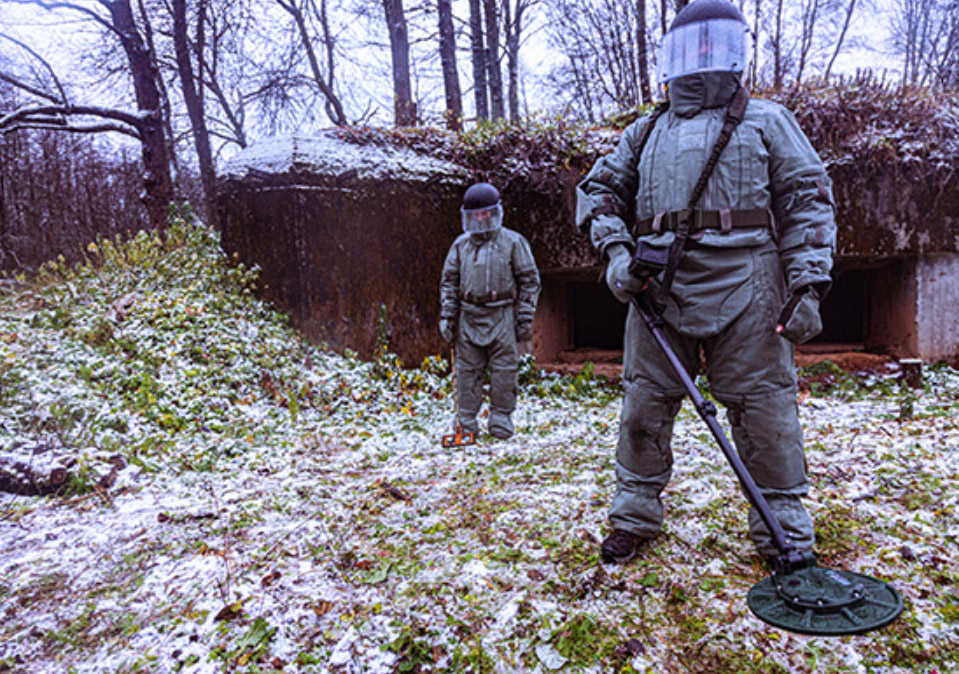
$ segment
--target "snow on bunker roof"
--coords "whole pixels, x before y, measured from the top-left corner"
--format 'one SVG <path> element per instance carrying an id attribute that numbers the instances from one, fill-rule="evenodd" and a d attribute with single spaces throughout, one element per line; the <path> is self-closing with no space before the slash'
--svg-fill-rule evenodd
<path id="1" fill-rule="evenodd" d="M 423 154 L 408 148 L 368 143 L 362 144 L 345 141 L 337 137 L 335 129 L 329 129 L 312 136 L 297 135 L 276 137 L 254 144 L 233 156 L 222 168 L 221 175 L 227 178 L 240 179 L 249 175 L 300 173 L 338 176 L 348 171 L 356 173 L 352 177 L 358 180 L 400 180 L 408 182 L 436 181 L 461 183 L 469 178 L 468 170 L 459 165 Z"/>

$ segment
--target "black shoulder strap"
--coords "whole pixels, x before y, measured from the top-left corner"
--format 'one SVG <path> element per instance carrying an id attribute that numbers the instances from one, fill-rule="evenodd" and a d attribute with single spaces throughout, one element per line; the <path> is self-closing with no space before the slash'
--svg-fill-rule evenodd
<path id="1" fill-rule="evenodd" d="M 748 91 L 741 86 L 734 95 L 727 110 L 723 126 L 709 158 L 694 188 L 685 213 L 677 226 L 675 237 L 669 249 L 668 262 L 663 281 L 654 298 L 654 308 L 660 316 L 665 309 L 668 295 L 687 242 L 696 206 L 721 155 L 736 128 L 743 119 L 749 99 Z"/>
<path id="2" fill-rule="evenodd" d="M 648 122 L 640 133 L 638 141 L 634 146 L 631 142 L 632 149 L 637 159 L 637 165 L 658 118 L 662 116 L 669 108 L 669 101 L 667 100 L 655 107 L 648 117 Z M 618 215 L 626 220 L 625 216 L 621 211 L 619 205 L 613 197 L 607 196 L 591 210 L 591 218 L 595 218 L 602 215 L 613 214 Z"/>

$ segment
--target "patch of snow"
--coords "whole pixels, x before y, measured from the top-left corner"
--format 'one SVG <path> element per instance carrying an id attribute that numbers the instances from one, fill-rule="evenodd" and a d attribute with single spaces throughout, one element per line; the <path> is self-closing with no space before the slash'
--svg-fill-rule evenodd
<path id="1" fill-rule="evenodd" d="M 335 177 L 346 175 L 365 181 L 391 181 L 420 182 L 428 180 L 462 184 L 469 180 L 469 172 L 464 167 L 404 148 L 370 144 L 362 145 L 338 139 L 333 131 L 327 130 L 312 136 L 282 136 L 255 143 L 230 158 L 221 169 L 221 176 L 232 178 L 242 178 L 252 173 L 257 176 L 288 174 L 294 172 L 308 173 Z"/>

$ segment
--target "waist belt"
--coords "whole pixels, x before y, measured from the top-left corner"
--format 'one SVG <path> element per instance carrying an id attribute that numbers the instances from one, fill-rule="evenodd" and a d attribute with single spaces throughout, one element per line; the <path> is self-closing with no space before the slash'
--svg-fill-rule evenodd
<path id="1" fill-rule="evenodd" d="M 482 305 L 505 300 L 511 301 L 516 298 L 514 293 L 498 293 L 494 291 L 488 294 L 478 295 L 470 293 L 463 293 L 461 299 L 468 303 L 476 305 Z"/>
<path id="2" fill-rule="evenodd" d="M 768 227 L 775 233 L 774 219 L 772 213 L 766 209 L 754 209 L 732 210 L 728 209 L 712 210 L 704 210 L 696 209 L 694 213 L 694 217 L 690 229 L 690 233 L 707 229 L 715 229 L 723 233 L 727 233 L 733 229 Z M 641 220 L 636 223 L 634 229 L 634 236 L 641 236 L 660 233 L 664 231 L 675 231 L 685 211 L 676 211 L 668 213 L 662 212 L 653 217 Z"/>

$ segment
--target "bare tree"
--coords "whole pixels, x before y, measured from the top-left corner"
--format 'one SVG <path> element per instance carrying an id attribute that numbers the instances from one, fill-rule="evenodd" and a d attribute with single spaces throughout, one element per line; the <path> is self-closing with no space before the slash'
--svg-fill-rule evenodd
<path id="1" fill-rule="evenodd" d="M 141 29 L 136 23 L 130 0 L 98 0 L 92 5 L 52 0 L 11 0 L 23 4 L 32 4 L 50 11 L 75 13 L 101 26 L 122 48 L 133 87 L 137 108 L 135 112 L 90 105 L 76 105 L 66 96 L 64 86 L 58 85 L 55 91 L 45 92 L 42 86 L 32 86 L 15 78 L 7 79 L 32 96 L 33 101 L 0 117 L 0 131 L 4 134 L 23 129 L 51 129 L 82 133 L 117 131 L 140 140 L 144 174 L 145 200 L 151 226 L 160 229 L 165 228 L 167 221 L 167 209 L 174 196 L 168 140 L 165 133 L 165 124 L 159 72 L 146 44 Z M 52 72 L 48 64 L 45 70 Z"/>
<path id="2" fill-rule="evenodd" d="M 647 29 L 646 0 L 636 0 L 636 37 L 637 65 L 640 83 L 640 94 L 642 101 L 647 103 L 652 100 L 649 76 L 648 48 Z"/>
<path id="3" fill-rule="evenodd" d="M 799 38 L 799 61 L 795 77 L 795 81 L 797 85 L 801 82 L 812 50 L 820 7 L 820 0 L 806 0 L 801 3 L 801 28 Z"/>
<path id="4" fill-rule="evenodd" d="M 642 91 L 643 76 L 639 70 L 642 59 L 637 36 L 641 30 L 636 2 L 632 0 L 601 0 L 585 3 L 574 0 L 550 0 L 547 9 L 548 32 L 553 46 L 567 57 L 567 62 L 560 65 L 552 75 L 557 95 L 568 100 L 570 106 L 588 119 L 594 119 L 598 114 L 635 107 L 650 99 Z"/>
<path id="5" fill-rule="evenodd" d="M 452 130 L 459 130 L 462 125 L 462 102 L 456 55 L 456 40 L 453 23 L 451 0 L 437 0 L 439 31 L 439 48 L 443 77 L 446 107 L 444 113 L 447 127 Z"/>
<path id="6" fill-rule="evenodd" d="M 843 23 L 838 36 L 834 44 L 834 48 L 832 54 L 823 74 L 823 79 L 828 81 L 835 62 L 843 47 L 851 22 L 857 4 L 857 0 L 849 0 L 847 5 Z"/>
<path id="7" fill-rule="evenodd" d="M 959 77 L 959 54 L 959 4 L 954 0 L 896 0 L 891 28 L 894 52 L 903 59 L 902 83 L 914 86 L 920 86 L 931 83 L 940 86 L 954 85 Z"/>
<path id="8" fill-rule="evenodd" d="M 750 78 L 753 83 L 757 82 L 758 74 L 760 31 L 761 7 L 761 0 L 755 0 L 754 10 L 753 37 L 755 41 L 751 69 L 751 74 Z"/>
<path id="9" fill-rule="evenodd" d="M 769 41 L 770 48 L 773 54 L 773 88 L 778 91 L 782 89 L 784 78 L 785 63 L 784 59 L 783 10 L 784 0 L 776 0 L 774 20 L 772 35 Z"/>
<path id="10" fill-rule="evenodd" d="M 487 79 L 487 64 L 488 56 L 485 44 L 482 13 L 481 0 L 469 0 L 469 22 L 471 45 L 474 97 L 477 120 L 484 120 L 489 118 L 489 111 Z"/>
<path id="11" fill-rule="evenodd" d="M 295 23 L 300 44 L 307 58 L 314 83 L 326 99 L 325 109 L 331 121 L 337 126 L 347 126 L 348 122 L 340 99 L 336 92 L 334 82 L 334 57 L 335 37 L 330 28 L 329 15 L 327 9 L 327 0 L 274 0 L 280 7 L 290 14 Z M 316 19 L 320 29 L 319 41 L 325 55 L 326 70 L 321 67 L 314 37 L 309 27 L 308 14 Z"/>
<path id="12" fill-rule="evenodd" d="M 507 62 L 508 101 L 507 105 L 510 119 L 515 120 L 520 119 L 520 61 L 520 53 L 528 14 L 535 6 L 539 4 L 540 0 L 502 0 L 503 16 L 503 24 Z"/>
<path id="13" fill-rule="evenodd" d="M 198 161 L 203 192 L 203 206 L 202 213 L 207 223 L 216 226 L 216 173 L 206 121 L 202 82 L 196 77 L 193 65 L 193 51 L 188 33 L 187 4 L 186 0 L 172 0 L 173 35 L 177 68 L 184 101 L 190 122 L 195 149 Z M 194 43 L 198 59 L 202 64 L 205 39 L 205 30 L 206 0 L 197 0 L 196 37 Z"/>
<path id="14" fill-rule="evenodd" d="M 245 67 L 253 67 L 252 63 L 242 61 L 242 45 L 253 23 L 245 0 L 218 0 L 204 5 L 205 12 L 197 15 L 197 43 L 195 51 L 198 71 L 196 77 L 212 100 L 204 96 L 207 127 L 211 138 L 225 144 L 234 143 L 242 148 L 247 146 L 246 115 L 247 104 L 252 95 L 243 91 L 244 84 L 252 90 L 254 78 L 243 72 Z M 208 110 L 206 100 L 210 103 Z"/>
<path id="15" fill-rule="evenodd" d="M 490 116 L 494 119 L 503 119 L 505 114 L 505 105 L 499 49 L 499 16 L 497 4 L 497 0 L 483 0 L 486 31 L 486 61 L 488 76 L 488 83 L 490 98 Z"/>
<path id="16" fill-rule="evenodd" d="M 35 129 L 27 133 L 10 133 L 0 137 L 0 271 L 35 270 L 44 262 L 62 255 L 71 262 L 81 258 L 88 244 L 99 235 L 107 236 L 139 229 L 147 216 L 142 199 L 142 170 L 135 142 L 117 143 L 117 149 L 107 155 L 100 150 L 91 135 L 62 133 L 57 130 Z M 0 85 L 0 109 L 18 110 L 26 105 L 32 97 L 4 80 Z M 12 63 L 0 61 L 0 69 L 7 74 L 17 72 Z"/>
<path id="17" fill-rule="evenodd" d="M 403 0 L 382 0 L 388 31 L 391 49 L 394 101 L 394 118 L 396 127 L 414 126 L 416 122 L 416 107 L 412 99 L 410 69 L 410 54 L 409 39 L 406 20 L 404 13 Z"/>

